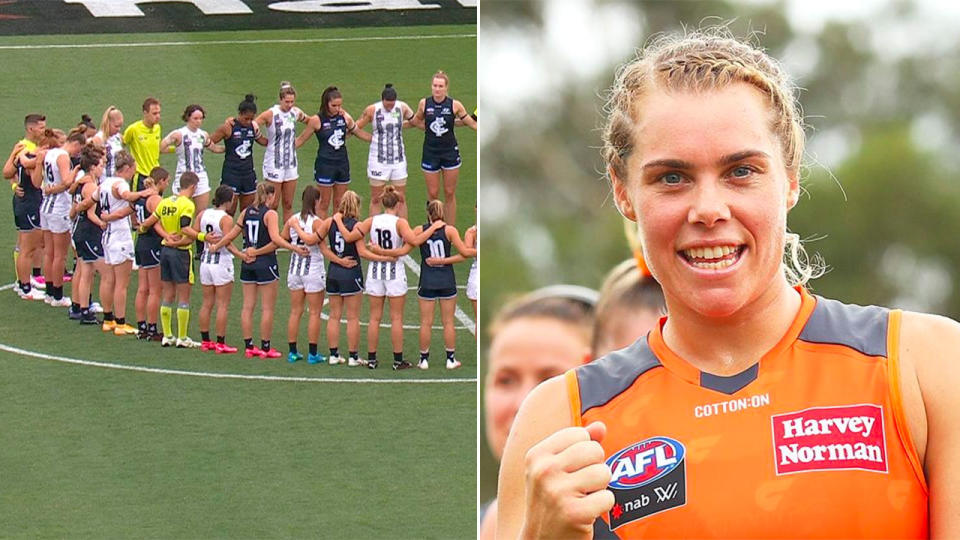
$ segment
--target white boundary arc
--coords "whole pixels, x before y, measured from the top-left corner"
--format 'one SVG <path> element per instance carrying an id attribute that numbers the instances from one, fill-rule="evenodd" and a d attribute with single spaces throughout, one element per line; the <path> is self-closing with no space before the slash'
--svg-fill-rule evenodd
<path id="1" fill-rule="evenodd" d="M 0 44 L 0 50 L 72 49 L 109 48 L 134 47 L 162 47 L 208 45 L 280 44 L 334 43 L 339 42 L 385 41 L 436 39 L 457 39 L 476 38 L 477 34 L 438 34 L 434 35 L 371 36 L 362 37 L 328 38 L 279 39 L 223 40 L 136 42 L 59 44 L 26 44 L 22 45 Z"/>

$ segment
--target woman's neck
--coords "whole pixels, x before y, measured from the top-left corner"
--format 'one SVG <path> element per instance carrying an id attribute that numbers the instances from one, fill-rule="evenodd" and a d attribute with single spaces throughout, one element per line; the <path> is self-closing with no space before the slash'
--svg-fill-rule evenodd
<path id="1" fill-rule="evenodd" d="M 800 296 L 779 273 L 774 283 L 758 297 L 729 316 L 723 317 L 706 316 L 667 295 L 668 320 L 663 330 L 664 342 L 676 353 L 699 370 L 718 375 L 730 375 L 738 373 L 758 362 L 762 356 L 776 345 L 791 326 L 800 308 L 801 302 Z"/>

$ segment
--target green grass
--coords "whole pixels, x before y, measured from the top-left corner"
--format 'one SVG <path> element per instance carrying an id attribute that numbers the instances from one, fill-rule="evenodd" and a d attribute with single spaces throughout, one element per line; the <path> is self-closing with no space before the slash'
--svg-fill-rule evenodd
<path id="1" fill-rule="evenodd" d="M 213 373 L 347 379 L 468 379 L 450 384 L 377 384 L 366 382 L 302 382 L 220 379 L 106 369 L 0 352 L 2 408 L 0 537 L 299 537 L 303 536 L 444 538 L 473 536 L 475 528 L 475 488 L 476 342 L 472 332 L 457 330 L 457 355 L 465 367 L 452 373 L 444 370 L 440 330 L 433 331 L 431 370 L 411 372 L 308 365 L 175 350 L 110 335 L 66 320 L 65 310 L 23 301 L 7 290 L 0 295 L 0 344 L 49 355 L 114 364 Z M 29 112 L 45 112 L 50 126 L 69 128 L 86 112 L 97 120 L 108 104 L 120 106 L 128 123 L 139 119 L 142 99 L 151 94 L 163 101 L 163 133 L 181 126 L 180 115 L 186 104 L 200 103 L 207 109 L 206 131 L 212 131 L 251 90 L 262 109 L 272 105 L 280 80 L 290 80 L 298 90 L 298 106 L 314 114 L 323 88 L 334 83 L 344 92 L 345 108 L 356 118 L 389 81 L 411 106 L 428 93 L 431 73 L 442 68 L 451 76 L 451 94 L 469 109 L 476 106 L 476 38 L 465 37 L 399 40 L 359 40 L 355 38 L 476 33 L 475 26 L 426 27 L 99 36 L 20 37 L 0 39 L 0 45 L 145 41 L 192 41 L 350 38 L 346 41 L 63 49 L 0 49 L 0 63 L 11 68 L 0 91 L 0 140 L 11 146 L 22 135 L 22 117 Z M 462 231 L 475 222 L 477 153 L 475 133 L 465 128 L 457 130 L 463 162 L 458 193 L 458 228 Z M 408 152 L 410 222 L 423 223 L 425 191 L 419 165 L 423 133 L 412 128 L 404 133 Z M 348 141 L 354 189 L 367 201 L 366 144 L 353 138 Z M 274 346 L 285 352 L 288 297 L 282 276 L 273 335 Z M 15 238 L 11 213 L 0 214 L 0 254 L 12 254 Z M 300 190 L 311 181 L 315 141 L 300 150 Z M 232 299 L 228 342 L 240 346 L 239 283 Z M 403 316 L 408 325 L 419 324 L 416 294 L 410 291 Z M 218 185 L 222 155 L 205 155 L 212 186 Z M 378 347 L 382 366 L 390 363 L 389 329 L 382 328 Z M 13 281 L 13 257 L 0 255 L 0 283 Z M 417 330 L 406 330 L 404 352 L 408 360 L 416 360 Z M 190 335 L 198 339 L 199 285 L 194 289 Z M 462 295 L 457 304 L 473 320 L 471 303 Z M 457 266 L 458 283 L 466 283 L 468 263 Z M 128 319 L 133 320 L 134 276 L 127 306 Z M 306 350 L 306 316 L 300 328 L 300 349 Z M 175 155 L 163 155 L 160 163 L 173 171 Z M 255 157 L 258 172 L 263 150 L 259 147 Z M 327 347 L 324 328 L 320 343 L 322 353 Z M 345 329 L 341 333 L 341 351 L 346 351 Z M 359 348 L 366 352 L 366 327 Z"/>

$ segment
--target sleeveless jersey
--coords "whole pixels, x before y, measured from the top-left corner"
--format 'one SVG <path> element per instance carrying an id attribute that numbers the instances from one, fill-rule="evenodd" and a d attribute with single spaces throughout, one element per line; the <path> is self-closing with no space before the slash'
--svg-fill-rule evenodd
<path id="1" fill-rule="evenodd" d="M 244 217 L 242 230 L 243 234 L 243 248 L 253 247 L 258 248 L 264 247 L 271 242 L 268 230 L 264 220 L 264 216 L 269 209 L 265 204 L 258 207 L 251 206 L 246 209 Z"/>
<path id="2" fill-rule="evenodd" d="M 31 177 L 31 171 L 22 165 L 18 157 L 16 160 L 16 168 L 19 187 L 25 192 L 22 198 L 22 202 L 35 205 L 39 205 L 43 198 L 42 190 L 34 186 Z M 36 157 L 34 153 L 29 152 L 24 155 L 28 158 L 32 159 Z M 15 201 L 20 198 L 14 197 Z"/>
<path id="3" fill-rule="evenodd" d="M 324 262 L 322 254 L 318 243 L 307 246 L 309 253 L 306 257 L 302 256 L 295 252 L 291 252 L 289 267 L 288 272 L 293 275 L 302 276 L 306 276 L 310 274 L 311 269 L 322 268 Z M 306 232 L 312 232 L 314 222 L 321 218 L 309 214 L 305 220 L 297 213 L 296 218 L 301 228 Z M 306 245 L 299 237 L 295 229 L 290 228 L 291 243 L 297 245 Z"/>
<path id="4" fill-rule="evenodd" d="M 235 120 L 231 133 L 224 141 L 225 153 L 222 171 L 240 176 L 254 174 L 253 156 L 253 145 L 255 141 L 255 131 L 253 126 L 244 126 Z"/>
<path id="5" fill-rule="evenodd" d="M 213 234 L 223 237 L 224 233 L 220 225 L 222 218 L 228 214 L 225 211 L 214 208 L 209 208 L 204 211 L 200 221 L 200 231 L 208 235 Z M 213 252 L 208 249 L 204 249 L 201 258 L 201 263 L 221 265 L 229 266 L 233 264 L 233 254 L 225 247 L 217 251 Z"/>
<path id="6" fill-rule="evenodd" d="M 100 185 L 100 206 L 104 212 L 114 212 L 130 205 L 127 201 L 121 198 L 115 197 L 113 193 L 113 185 L 120 185 L 119 191 L 122 193 L 129 190 L 126 180 L 120 177 L 104 177 Z M 126 217 L 108 222 L 107 228 L 104 234 L 104 242 L 118 238 L 128 238 L 132 239 L 130 215 Z"/>
<path id="7" fill-rule="evenodd" d="M 48 151 L 42 165 L 44 168 L 44 176 L 43 185 L 50 186 L 56 186 L 62 184 L 61 172 L 57 163 L 58 156 L 67 155 L 66 151 L 60 148 L 55 148 Z M 69 213 L 71 201 L 71 194 L 67 191 L 64 191 L 54 194 L 43 195 L 43 201 L 41 207 L 41 212 L 48 214 L 65 215 Z"/>
<path id="8" fill-rule="evenodd" d="M 298 164 L 295 148 L 296 130 L 296 120 L 302 113 L 299 108 L 293 107 L 289 112 L 282 112 L 279 105 L 275 105 L 270 109 L 274 114 L 272 121 L 267 127 L 267 135 L 268 143 L 266 148 L 264 160 L 266 165 L 275 169 L 296 168 Z"/>
<path id="9" fill-rule="evenodd" d="M 425 98 L 424 117 L 426 126 L 424 142 L 424 146 L 433 150 L 449 150 L 457 146 L 454 130 L 455 117 L 453 111 L 453 99 L 448 96 L 440 103 L 436 103 L 432 95 Z"/>
<path id="10" fill-rule="evenodd" d="M 372 139 L 370 145 L 369 161 L 385 165 L 391 165 L 401 163 L 406 159 L 404 145 L 402 137 L 403 111 L 403 102 L 398 100 L 392 109 L 388 111 L 384 108 L 382 101 L 375 104 L 375 109 L 373 115 L 373 124 Z"/>
<path id="11" fill-rule="evenodd" d="M 147 202 L 150 197 L 142 197 L 132 204 L 139 225 L 148 219 L 151 215 L 147 207 Z M 151 240 L 156 239 L 156 243 L 159 244 L 162 239 L 151 226 L 146 232 L 138 233 L 137 239 L 139 244 L 141 239 L 146 239 Z"/>
<path id="12" fill-rule="evenodd" d="M 373 217 L 370 232 L 371 239 L 382 249 L 392 249 L 401 247 L 404 242 L 397 231 L 398 216 L 389 214 L 380 214 Z M 394 262 L 376 261 L 370 261 L 369 277 L 373 279 L 390 280 L 399 278 L 404 269 L 400 260 Z"/>
<path id="13" fill-rule="evenodd" d="M 103 176 L 107 177 L 111 176 L 115 176 L 116 172 L 115 161 L 116 155 L 123 147 L 122 136 L 120 132 L 115 133 L 112 137 L 107 138 L 102 131 L 98 131 L 96 136 L 104 140 L 105 157 L 105 163 Z"/>
<path id="14" fill-rule="evenodd" d="M 601 443 L 613 478 L 608 486 L 617 500 L 612 510 L 594 525 L 594 538 L 794 537 L 799 538 L 928 538 L 928 496 L 924 475 L 906 425 L 900 392 L 898 359 L 900 312 L 876 307 L 853 306 L 812 295 L 801 289 L 802 305 L 788 332 L 758 363 L 738 375 L 718 376 L 700 371 L 667 348 L 661 332 L 666 316 L 649 335 L 628 347 L 565 374 L 572 415 L 577 426 L 600 420 L 607 424 L 607 434 Z"/>
<path id="15" fill-rule="evenodd" d="M 437 230 L 420 246 L 421 264 L 420 287 L 427 289 L 440 289 L 456 287 L 454 269 L 452 265 L 434 266 L 427 265 L 426 260 L 431 257 L 442 258 L 449 256 L 451 252 L 451 242 L 446 238 L 445 227 Z M 424 229 L 428 229 L 432 223 L 423 224 Z"/>
<path id="16" fill-rule="evenodd" d="M 352 258 L 359 263 L 360 259 L 356 246 L 356 242 L 347 243 L 335 223 L 332 223 L 328 237 L 330 248 L 338 257 L 345 258 Z M 352 279 L 357 276 L 362 274 L 359 264 L 351 268 L 347 268 L 335 262 L 331 262 L 329 266 L 328 277 L 335 279 Z M 357 220 L 351 217 L 343 219 L 343 224 L 348 231 L 352 231 L 357 224 Z M 362 237 L 359 241 L 363 241 Z"/>
<path id="17" fill-rule="evenodd" d="M 339 164 L 348 163 L 347 149 L 345 142 L 345 138 L 347 131 L 347 124 L 344 116 L 342 114 L 332 117 L 328 117 L 320 116 L 321 128 L 315 132 L 319 143 L 316 161 L 331 164 Z"/>
<path id="18" fill-rule="evenodd" d="M 99 238 L 102 234 L 102 230 L 88 218 L 87 211 L 77 212 L 74 224 L 73 231 L 75 236 L 84 237 L 95 237 Z M 74 204 L 78 205 L 83 201 L 82 186 L 75 192 L 73 198 Z M 100 213 L 100 206 L 99 201 L 95 201 L 94 205 L 94 211 L 98 216 Z"/>
<path id="19" fill-rule="evenodd" d="M 200 129 L 192 131 L 185 126 L 177 130 L 181 133 L 182 140 L 180 145 L 176 147 L 178 161 L 176 171 L 178 177 L 188 170 L 195 173 L 206 173 L 203 157 L 204 146 L 208 140 L 208 136 L 206 132 Z"/>

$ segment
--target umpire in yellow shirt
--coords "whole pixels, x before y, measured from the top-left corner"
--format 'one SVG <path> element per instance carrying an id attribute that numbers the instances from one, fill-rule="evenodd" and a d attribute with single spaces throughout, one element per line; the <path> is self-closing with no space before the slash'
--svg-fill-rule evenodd
<path id="1" fill-rule="evenodd" d="M 196 174 L 188 171 L 181 176 L 179 193 L 161 200 L 154 212 L 140 227 L 141 233 L 152 227 L 163 238 L 160 256 L 161 283 L 162 287 L 160 316 L 163 333 L 161 345 L 165 347 L 175 345 L 179 348 L 196 348 L 201 345 L 187 336 L 189 316 L 191 286 L 194 280 L 190 250 L 194 240 L 204 241 L 206 234 L 197 232 L 191 225 L 194 217 L 195 205 L 192 199 L 199 180 Z M 178 337 L 174 339 L 172 329 L 172 311 L 174 299 L 179 303 L 177 309 Z"/>
<path id="2" fill-rule="evenodd" d="M 123 134 L 123 142 L 136 162 L 136 174 L 133 180 L 132 192 L 139 190 L 142 182 L 154 168 L 159 166 L 159 156 L 160 150 L 159 145 L 162 137 L 160 122 L 161 105 L 159 100 L 149 96 L 142 104 L 143 115 L 142 120 L 135 122 L 127 127 Z"/>

